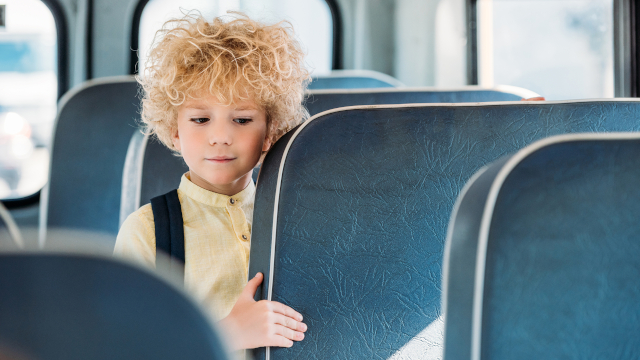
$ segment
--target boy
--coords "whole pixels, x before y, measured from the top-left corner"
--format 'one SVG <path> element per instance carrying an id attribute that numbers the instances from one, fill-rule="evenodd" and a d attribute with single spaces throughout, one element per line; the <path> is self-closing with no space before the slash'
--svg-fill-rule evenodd
<path id="1" fill-rule="evenodd" d="M 283 304 L 267 301 L 254 302 L 253 296 L 263 277 L 259 274 L 247 283 L 251 225 L 255 187 L 251 178 L 252 171 L 277 139 L 309 115 L 302 105 L 303 91 L 310 78 L 303 66 L 303 52 L 286 27 L 281 24 L 266 26 L 237 13 L 235 18 L 225 23 L 220 17 L 209 23 L 199 15 L 169 21 L 158 33 L 148 60 L 144 77 L 137 77 L 144 90 L 142 117 L 148 132 L 156 135 L 160 141 L 183 157 L 190 170 L 182 177 L 178 192 L 184 225 L 185 287 L 212 312 L 234 349 L 274 346 L 288 347 L 304 338 L 306 327 L 300 314 Z M 115 253 L 140 260 L 153 266 L 155 262 L 156 242 L 152 205 L 145 205 L 129 216 L 123 224 L 116 241 Z"/>

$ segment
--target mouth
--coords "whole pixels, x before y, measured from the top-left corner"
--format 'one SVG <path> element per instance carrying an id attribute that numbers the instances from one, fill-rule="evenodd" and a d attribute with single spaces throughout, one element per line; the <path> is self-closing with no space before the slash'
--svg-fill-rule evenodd
<path id="1" fill-rule="evenodd" d="M 219 164 L 222 164 L 230 162 L 236 159 L 237 158 L 225 156 L 215 156 L 217 157 L 205 158 L 206 161 Z"/>

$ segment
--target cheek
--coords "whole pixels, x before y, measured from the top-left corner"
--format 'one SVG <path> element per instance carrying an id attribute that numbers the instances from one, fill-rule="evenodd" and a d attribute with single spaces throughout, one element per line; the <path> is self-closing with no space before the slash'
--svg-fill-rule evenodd
<path id="1" fill-rule="evenodd" d="M 198 144 L 200 144 L 206 140 L 200 139 L 202 134 L 187 127 L 185 128 L 180 128 L 179 126 L 178 133 L 179 137 L 174 139 L 174 144 L 178 149 L 184 157 L 186 157 L 192 154 L 198 152 Z"/>
<path id="2" fill-rule="evenodd" d="M 258 156 L 262 153 L 263 149 L 263 147 L 264 137 L 258 136 L 257 135 L 254 139 L 253 144 L 254 144 L 253 149 L 252 148 L 253 153 L 258 154 Z"/>
<path id="3" fill-rule="evenodd" d="M 260 156 L 263 150 L 263 146 L 265 134 L 265 132 L 261 131 L 252 132 L 250 136 L 245 137 L 244 141 L 245 143 L 245 148 L 250 149 L 250 151 L 253 155 Z"/>

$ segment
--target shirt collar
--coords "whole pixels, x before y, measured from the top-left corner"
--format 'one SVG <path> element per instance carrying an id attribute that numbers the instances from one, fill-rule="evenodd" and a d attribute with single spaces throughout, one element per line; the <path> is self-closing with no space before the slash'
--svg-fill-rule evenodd
<path id="1" fill-rule="evenodd" d="M 229 196 L 213 192 L 202 188 L 191 182 L 187 172 L 182 176 L 179 188 L 179 190 L 192 199 L 203 204 L 216 207 L 225 207 L 230 203 L 231 199 L 239 205 L 250 202 L 255 192 L 255 186 L 252 179 L 244 190 L 234 195 Z"/>

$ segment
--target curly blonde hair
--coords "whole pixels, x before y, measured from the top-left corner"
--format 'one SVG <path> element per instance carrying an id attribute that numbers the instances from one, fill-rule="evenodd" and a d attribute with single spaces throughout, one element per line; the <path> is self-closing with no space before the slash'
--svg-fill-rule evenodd
<path id="1" fill-rule="evenodd" d="M 143 76 L 136 77 L 144 90 L 141 117 L 148 134 L 155 134 L 159 140 L 172 150 L 177 151 L 171 139 L 177 130 L 177 109 L 189 98 L 199 98 L 212 95 L 228 106 L 238 99 L 251 99 L 266 111 L 268 140 L 273 144 L 283 135 L 308 117 L 308 113 L 302 104 L 305 89 L 311 78 L 304 66 L 304 52 L 294 36 L 291 24 L 285 21 L 272 25 L 266 25 L 250 19 L 244 14 L 235 12 L 229 22 L 218 16 L 210 23 L 200 15 L 187 14 L 184 18 L 167 21 L 156 34 Z"/>

